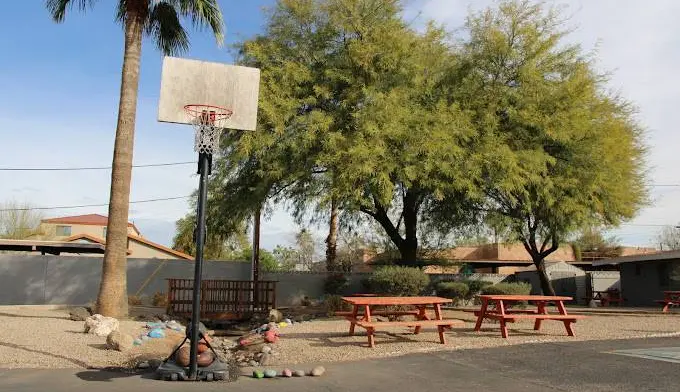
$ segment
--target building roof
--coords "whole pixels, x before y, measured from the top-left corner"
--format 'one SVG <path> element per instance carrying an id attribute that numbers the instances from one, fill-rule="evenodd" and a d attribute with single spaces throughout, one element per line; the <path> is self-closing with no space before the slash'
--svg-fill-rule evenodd
<path id="1" fill-rule="evenodd" d="M 85 214 L 87 215 L 82 215 L 62 217 L 47 219 L 42 220 L 43 223 L 64 224 L 91 225 L 98 226 L 107 226 L 108 222 L 108 217 L 103 215 L 97 214 Z M 134 224 L 135 223 L 128 222 L 128 227 L 132 227 L 137 233 L 141 233 L 138 229 Z"/>
<path id="2" fill-rule="evenodd" d="M 598 260 L 593 262 L 593 266 L 612 265 L 617 265 L 622 263 L 639 262 L 648 262 L 670 260 L 676 259 L 680 259 L 680 250 L 672 250 L 668 251 L 660 251 L 656 253 L 636 255 L 624 256 L 610 259 Z"/>
<path id="3" fill-rule="evenodd" d="M 61 253 L 72 253 L 81 254 L 85 253 L 92 254 L 103 254 L 105 251 L 105 245 L 98 243 L 77 243 L 65 241 L 53 241 L 31 240 L 16 240 L 0 239 L 0 250 L 9 251 L 40 252 L 44 254 L 51 254 L 58 255 Z"/>
<path id="4" fill-rule="evenodd" d="M 128 240 L 139 242 L 163 252 L 171 254 L 175 256 L 180 259 L 193 260 L 193 257 L 187 254 L 178 251 L 136 235 L 128 234 Z M 86 234 L 77 234 L 72 236 L 65 239 L 65 241 L 74 242 L 80 240 L 88 240 L 88 241 L 100 244 L 105 245 L 105 240 L 101 238 Z M 127 254 L 132 254 L 129 250 Z"/>

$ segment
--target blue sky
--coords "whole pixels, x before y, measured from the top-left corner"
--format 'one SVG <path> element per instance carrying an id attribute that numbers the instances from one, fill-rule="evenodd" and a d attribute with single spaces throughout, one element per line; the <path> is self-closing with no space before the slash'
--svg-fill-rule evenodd
<path id="1" fill-rule="evenodd" d="M 0 53 L 4 54 L 0 66 L 0 167 L 110 166 L 116 119 L 122 57 L 122 29 L 114 20 L 114 1 L 99 1 L 94 9 L 84 14 L 73 12 L 62 25 L 52 22 L 41 1 L 8 1 L 0 20 Z M 557 1 L 564 5 L 575 30 L 569 39 L 581 43 L 587 51 L 597 47 L 600 68 L 612 71 L 611 86 L 640 107 L 639 119 L 648 129 L 650 181 L 657 184 L 680 184 L 678 171 L 680 136 L 676 112 L 680 104 L 680 27 L 674 19 L 680 12 L 680 2 L 669 0 L 645 2 L 635 0 Z M 135 164 L 194 160 L 191 128 L 156 123 L 156 108 L 159 90 L 161 56 L 150 41 L 144 41 L 135 149 Z M 0 171 L 0 201 L 11 200 L 26 201 L 38 206 L 104 203 L 108 201 L 110 172 L 42 172 L 18 173 Z M 232 62 L 228 44 L 258 32 L 263 24 L 261 8 L 273 2 L 263 0 L 222 1 L 227 28 L 227 45 L 219 49 L 208 32 L 191 33 L 191 48 L 185 57 L 224 62 Z M 638 218 L 614 232 L 625 244 L 650 246 L 659 228 L 651 225 L 676 224 L 680 219 L 680 204 L 676 202 L 680 187 L 655 187 L 652 192 L 653 204 L 641 212 Z M 195 167 L 189 166 L 134 169 L 131 200 L 189 195 L 196 186 Z M 186 213 L 188 206 L 184 200 L 131 205 L 130 216 L 148 238 L 168 245 L 174 232 L 174 221 Z M 468 9 L 478 9 L 492 3 L 487 0 L 410 0 L 404 16 L 417 25 L 433 18 L 453 30 L 461 26 Z M 290 244 L 297 227 L 280 207 L 263 226 L 263 246 L 270 248 L 277 244 Z M 106 207 L 47 211 L 48 216 L 57 216 L 106 212 Z"/>

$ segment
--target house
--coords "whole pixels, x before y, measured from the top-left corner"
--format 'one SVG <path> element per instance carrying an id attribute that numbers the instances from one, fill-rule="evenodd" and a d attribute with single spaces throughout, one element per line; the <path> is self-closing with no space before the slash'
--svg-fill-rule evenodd
<path id="1" fill-rule="evenodd" d="M 41 221 L 40 230 L 43 236 L 52 240 L 65 242 L 99 244 L 105 245 L 108 217 L 97 214 L 82 215 L 45 219 Z M 193 260 L 191 256 L 144 238 L 134 223 L 128 223 L 127 229 L 128 237 L 128 258 L 182 259 Z"/>
<path id="2" fill-rule="evenodd" d="M 464 270 L 468 272 L 485 273 L 512 274 L 522 269 L 533 265 L 532 259 L 522 244 L 518 243 L 493 243 L 473 246 L 462 246 L 429 252 L 422 259 L 431 260 L 446 261 L 458 264 L 458 266 L 446 267 L 429 267 L 432 273 L 457 273 L 460 266 L 464 264 Z M 564 262 L 587 271 L 602 269 L 607 269 L 607 266 L 599 267 L 594 265 L 594 261 L 600 259 L 591 255 L 587 258 L 577 257 L 571 245 L 567 244 L 560 247 L 546 258 L 546 262 Z M 655 248 L 621 247 L 617 251 L 622 255 L 648 254 L 657 252 Z M 363 255 L 364 262 L 370 265 L 395 255 L 373 253 L 366 251 Z"/>
<path id="3" fill-rule="evenodd" d="M 680 290 L 680 250 L 658 252 L 653 254 L 634 255 L 595 261 L 594 265 L 605 266 L 613 266 L 618 268 L 620 272 L 620 283 L 621 291 L 627 305 L 636 306 L 657 306 L 656 300 L 663 300 L 663 291 L 675 291 Z"/>

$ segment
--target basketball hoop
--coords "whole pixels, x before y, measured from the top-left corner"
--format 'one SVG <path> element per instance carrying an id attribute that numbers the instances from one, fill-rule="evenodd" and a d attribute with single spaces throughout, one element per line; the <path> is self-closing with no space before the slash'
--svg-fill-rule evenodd
<path id="1" fill-rule="evenodd" d="M 233 113 L 233 111 L 229 109 L 217 106 L 201 104 L 190 104 L 184 106 L 184 111 L 190 119 L 195 129 L 195 141 L 194 148 L 196 152 L 201 153 L 213 154 L 219 149 L 221 132 L 226 127 L 226 123 Z"/>

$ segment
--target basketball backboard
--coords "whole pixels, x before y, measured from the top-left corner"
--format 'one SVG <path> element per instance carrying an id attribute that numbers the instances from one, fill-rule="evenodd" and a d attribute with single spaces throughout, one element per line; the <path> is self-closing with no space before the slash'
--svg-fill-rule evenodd
<path id="1" fill-rule="evenodd" d="M 160 96 L 158 111 L 158 121 L 183 124 L 191 124 L 195 119 L 185 113 L 184 106 L 192 104 L 220 106 L 231 110 L 234 112 L 223 127 L 227 128 L 245 130 L 254 130 L 256 126 L 259 89 L 260 69 L 254 68 L 165 56 L 163 60 Z"/>

